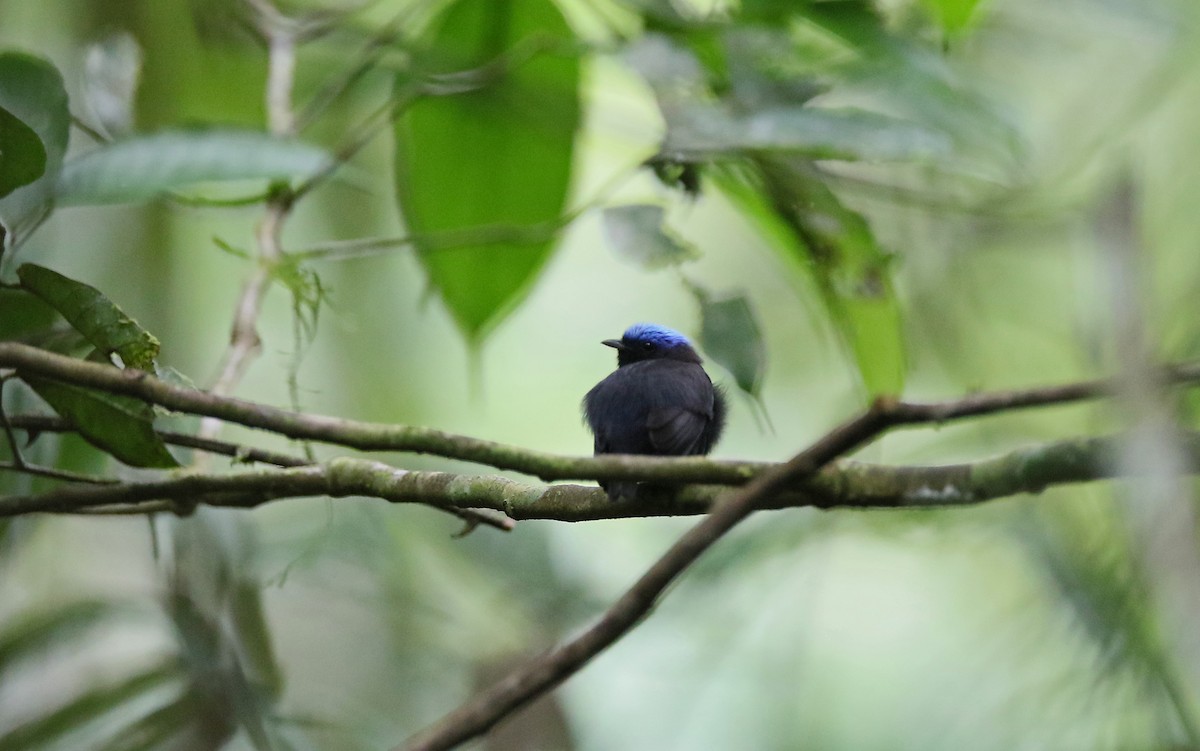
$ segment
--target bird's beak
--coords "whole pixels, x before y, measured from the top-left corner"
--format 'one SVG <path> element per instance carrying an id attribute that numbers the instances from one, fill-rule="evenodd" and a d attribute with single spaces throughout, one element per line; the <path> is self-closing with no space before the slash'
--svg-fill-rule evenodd
<path id="1" fill-rule="evenodd" d="M 600 342 L 606 346 L 611 347 L 620 351 L 625 349 L 625 345 L 621 340 L 613 339 L 608 339 Z"/>

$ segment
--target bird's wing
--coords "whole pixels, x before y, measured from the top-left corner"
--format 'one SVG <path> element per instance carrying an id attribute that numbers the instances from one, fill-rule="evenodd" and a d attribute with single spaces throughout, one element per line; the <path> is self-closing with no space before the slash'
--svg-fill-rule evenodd
<path id="1" fill-rule="evenodd" d="M 665 455 L 690 455 L 698 453 L 701 438 L 708 420 L 705 416 L 693 411 L 676 407 L 651 409 L 647 419 L 650 441 L 658 453 Z"/>

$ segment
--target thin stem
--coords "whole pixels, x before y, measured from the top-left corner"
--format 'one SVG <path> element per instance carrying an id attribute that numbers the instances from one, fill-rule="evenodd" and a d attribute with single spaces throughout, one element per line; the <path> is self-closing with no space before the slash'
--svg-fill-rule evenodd
<path id="1" fill-rule="evenodd" d="M 287 187 L 279 184 L 270 191 L 264 216 L 256 232 L 259 265 L 243 286 L 236 309 L 229 344 L 225 351 L 219 373 L 211 388 L 213 394 L 222 395 L 233 393 L 249 366 L 261 351 L 261 340 L 256 328 L 265 295 L 274 277 L 274 271 L 284 257 L 281 240 L 282 225 L 293 204 L 293 199 Z M 281 14 L 269 0 L 246 0 L 257 15 L 258 29 L 268 46 L 268 73 L 265 95 L 268 129 L 271 134 L 284 139 L 295 134 L 295 122 L 292 101 L 296 62 L 296 44 L 300 32 L 298 25 Z M 219 432 L 220 424 L 217 420 L 206 419 L 201 422 L 199 434 L 201 438 L 212 438 Z"/>
<path id="2" fill-rule="evenodd" d="M 8 374 L 0 378 L 0 425 L 3 429 L 11 451 L 13 464 L 17 467 L 25 467 L 26 463 L 24 459 L 18 443 L 14 434 L 12 425 L 6 411 L 4 404 L 4 389 L 8 382 L 13 376 L 13 374 Z"/>
<path id="3" fill-rule="evenodd" d="M 25 462 L 0 461 L 0 471 L 10 471 L 33 476 L 37 476 L 77 483 L 83 483 L 95 485 L 114 485 L 120 482 L 115 479 L 91 475 L 36 465 Z"/>
<path id="4" fill-rule="evenodd" d="M 169 444 L 226 456 L 242 462 L 258 462 L 283 467 L 295 467 L 315 463 L 302 457 L 257 448 L 225 441 L 204 438 L 188 434 L 156 429 L 156 434 L 165 442 Z M 33 432 L 76 432 L 77 428 L 74 424 L 62 418 L 38 415 L 12 415 L 9 419 L 13 428 Z"/>

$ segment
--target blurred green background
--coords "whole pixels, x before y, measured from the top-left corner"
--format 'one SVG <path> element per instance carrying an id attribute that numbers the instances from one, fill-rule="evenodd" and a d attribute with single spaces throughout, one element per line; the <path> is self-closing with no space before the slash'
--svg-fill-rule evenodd
<path id="1" fill-rule="evenodd" d="M 891 0 L 876 2 L 625 3 L 612 0 L 504 3 L 530 16 L 562 10 L 571 43 L 535 53 L 579 62 L 579 120 L 564 211 L 582 209 L 545 247 L 545 266 L 497 313 L 455 312 L 412 247 L 304 263 L 325 294 L 312 336 L 297 332 L 292 294 L 274 286 L 258 324 L 264 347 L 236 395 L 286 407 L 289 378 L 304 411 L 417 425 L 559 453 L 591 452 L 578 402 L 615 364 L 600 342 L 645 319 L 700 337 L 703 311 L 689 285 L 750 302 L 767 359 L 757 400 L 735 389 L 735 376 L 710 353 L 709 373 L 729 386 L 734 409 L 716 457 L 782 461 L 883 390 L 926 399 L 1109 375 L 1120 365 L 1107 265 L 1094 219 L 1105 196 L 1122 180 L 1136 186 L 1147 333 L 1157 357 L 1177 361 L 1198 355 L 1200 201 L 1200 7 L 1187 0 Z M 644 623 L 557 691 L 471 747 L 493 749 L 1155 749 L 1200 747 L 1200 658 L 1178 625 L 1199 614 L 1189 588 L 1161 582 L 1134 487 L 1108 483 L 1066 487 L 971 508 L 930 511 L 779 511 L 754 516 L 692 569 Z M 583 627 L 694 521 L 655 519 L 579 523 L 521 522 L 510 535 L 484 528 L 458 540 L 449 516 L 375 501 L 313 499 L 171 519 L 16 518 L 0 530 L 0 749 L 266 748 L 383 749 L 400 742 L 515 665 Z M 133 131 L 213 123 L 263 128 L 267 57 L 238 2 L 0 0 L 0 47 L 42 55 L 62 72 L 74 116 L 94 127 L 104 119 L 102 71 L 140 59 Z M 163 341 L 161 360 L 203 385 L 214 379 L 241 286 L 255 266 L 217 243 L 252 253 L 263 206 L 221 207 L 162 201 L 59 209 L 15 254 L 99 288 Z M 416 103 L 293 209 L 282 234 L 286 250 L 445 228 L 444 197 L 488 203 L 474 176 L 492 167 L 477 143 L 419 162 L 434 145 L 402 131 L 424 116 Z M 281 6 L 292 15 L 332 12 L 329 32 L 298 47 L 298 108 L 365 58 L 363 75 L 301 134 L 333 153 L 417 74 L 462 66 L 440 4 L 386 0 L 357 4 L 315 1 Z M 890 435 L 857 458 L 897 464 L 957 463 L 1049 440 L 1111 431 L 1121 422 L 1110 404 L 1021 413 Z M 766 155 L 830 191 L 843 224 L 829 242 L 852 260 L 830 265 L 775 217 L 734 188 L 737 168 Z M 809 85 L 817 107 L 854 107 L 906 122 L 818 133 L 812 149 L 743 143 L 746 122 L 723 131 L 713 110 L 673 128 L 672 107 L 729 104 L 764 113 Z M 653 270 L 612 249 L 600 209 L 627 204 L 662 205 L 670 233 L 697 258 Z M 672 160 L 699 165 L 701 192 L 693 199 L 638 166 L 659 152 L 666 134 Z M 78 442 L 43 435 L 29 452 L 49 465 L 71 452 L 102 462 Z M 433 457 L 386 456 L 399 467 L 486 471 Z M 539 79 L 511 99 L 537 134 Z M 398 16 L 400 31 L 375 58 L 359 55 Z M 228 427 L 223 438 L 270 446 L 264 435 Z M 74 128 L 70 155 L 94 149 L 96 141 Z M 396 154 L 430 174 L 394 175 Z M 864 218 L 861 258 L 846 226 Z M 825 20 L 837 12 L 845 33 L 835 45 Z M 523 146 L 530 161 L 546 158 L 536 136 Z M 27 479 L 3 475 L 6 492 L 23 492 Z M 188 195 L 245 195 L 224 185 Z"/>

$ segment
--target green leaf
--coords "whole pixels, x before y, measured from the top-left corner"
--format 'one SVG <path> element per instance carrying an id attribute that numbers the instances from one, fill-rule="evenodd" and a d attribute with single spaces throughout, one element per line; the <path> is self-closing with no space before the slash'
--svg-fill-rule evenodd
<path id="1" fill-rule="evenodd" d="M 734 295 L 715 299 L 704 289 L 693 285 L 692 290 L 700 304 L 701 314 L 701 326 L 700 343 L 705 353 L 732 374 L 740 390 L 757 399 L 760 395 L 762 382 L 766 366 L 766 352 L 757 318 L 747 298 L 743 295 Z"/>
<path id="2" fill-rule="evenodd" d="M 83 98 L 87 109 L 103 131 L 108 134 L 124 134 L 130 131 L 134 120 L 133 109 L 143 65 L 143 54 L 135 36 L 128 31 L 122 30 L 108 33 L 88 46 L 84 56 Z"/>
<path id="3" fill-rule="evenodd" d="M 664 209 L 655 205 L 627 205 L 603 209 L 602 217 L 604 233 L 610 245 L 619 256 L 647 270 L 654 270 L 679 264 L 696 258 L 700 255 L 696 249 L 668 231 L 664 224 Z"/>
<path id="4" fill-rule="evenodd" d="M 153 430 L 153 410 L 147 403 L 130 397 L 106 393 L 73 385 L 22 374 L 21 378 L 61 416 L 73 422 L 80 432 L 89 442 L 130 466 L 150 468 L 171 468 L 179 465 Z"/>
<path id="5" fill-rule="evenodd" d="M 906 378 L 907 362 L 902 315 L 890 284 L 881 275 L 874 289 L 862 291 L 839 300 L 843 318 L 841 325 L 842 333 L 848 340 L 865 387 L 870 395 L 898 395 L 902 392 Z"/>
<path id="6" fill-rule="evenodd" d="M 59 172 L 68 141 L 70 118 L 67 96 L 61 76 L 55 67 L 41 58 L 21 53 L 0 52 L 0 108 L 35 133 L 44 153 L 44 158 L 34 160 L 42 163 L 38 178 L 17 188 L 6 173 L 10 167 L 7 154 L 0 163 L 0 184 L 16 189 L 0 198 L 0 223 L 10 235 L 8 243 L 19 244 L 49 211 L 53 200 L 52 188 Z M 23 175 L 28 176 L 30 169 L 27 163 Z M 0 145 L 0 150 L 8 151 L 4 145 Z M 27 154 L 21 161 L 29 160 Z"/>
<path id="7" fill-rule="evenodd" d="M 89 285 L 73 280 L 47 268 L 31 264 L 22 264 L 17 272 L 22 285 L 60 312 L 69 323 L 102 352 L 118 354 L 126 366 L 153 372 L 160 345 L 157 339 L 130 318 L 101 292 Z"/>
<path id="8" fill-rule="evenodd" d="M 132 137 L 101 147 L 69 161 L 64 165 L 56 190 L 59 203 L 65 205 L 100 204 L 147 200 L 170 190 L 201 183 L 253 179 L 283 179 L 314 174 L 329 165 L 330 156 L 321 149 L 304 143 L 279 139 L 264 133 L 226 129 L 198 131 L 169 131 Z"/>
<path id="9" fill-rule="evenodd" d="M 9 288 L 0 288 L 0 341 L 17 339 L 47 331 L 59 318 L 58 312 L 29 291 Z"/>
<path id="10" fill-rule="evenodd" d="M 46 162 L 46 150 L 37 133 L 7 110 L 0 106 L 0 197 L 7 195 L 17 188 L 31 183 L 45 172 Z"/>
<path id="11" fill-rule="evenodd" d="M 756 162 L 756 167 L 740 175 L 726 168 L 713 173 L 718 186 L 760 227 L 774 249 L 797 270 L 814 280 L 827 315 L 852 355 L 865 388 L 872 395 L 902 393 L 907 367 L 903 320 L 891 281 L 891 257 L 878 243 L 863 217 L 843 204 L 825 184 L 810 163 L 796 159 L 784 161 L 765 159 Z"/>
<path id="12" fill-rule="evenodd" d="M 468 90 L 451 95 L 427 96 L 408 107 L 395 125 L 397 197 L 404 221 L 418 238 L 419 257 L 432 285 L 467 338 L 477 342 L 525 296 L 551 254 L 569 186 L 575 133 L 580 119 L 578 58 L 551 45 L 570 46 L 575 38 L 552 0 L 457 0 L 443 18 L 430 44 L 439 56 L 438 72 L 472 70 Z M 505 229 L 496 242 L 472 241 L 470 237 L 450 248 L 429 238 L 430 233 L 458 232 L 475 228 Z"/>

